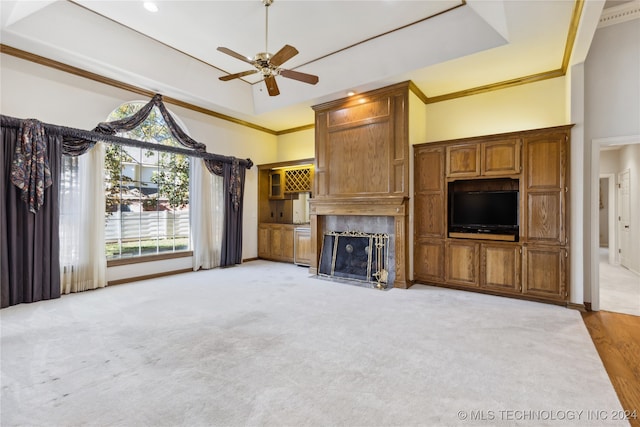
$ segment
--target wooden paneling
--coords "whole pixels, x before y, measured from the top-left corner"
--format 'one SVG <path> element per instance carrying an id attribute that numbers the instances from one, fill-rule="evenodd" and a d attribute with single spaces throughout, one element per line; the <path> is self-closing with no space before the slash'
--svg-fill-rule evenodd
<path id="1" fill-rule="evenodd" d="M 511 292 L 520 292 L 521 288 L 521 247 L 514 245 L 500 245 L 488 244 L 482 243 L 481 248 L 481 286 L 488 289 Z"/>
<path id="2" fill-rule="evenodd" d="M 415 159 L 414 188 L 415 192 L 414 205 L 415 214 L 414 218 L 416 238 L 423 237 L 445 237 L 445 218 L 446 212 L 444 174 L 444 148 L 440 146 L 435 148 L 425 147 L 417 149 L 414 154 Z"/>
<path id="3" fill-rule="evenodd" d="M 480 159 L 481 153 L 479 144 L 464 144 L 460 145 L 446 146 L 446 163 L 447 177 L 472 177 L 480 175 Z"/>
<path id="4" fill-rule="evenodd" d="M 428 282 L 440 282 L 444 281 L 445 257 L 445 245 L 444 240 L 439 239 L 437 240 L 421 240 L 416 243 L 414 251 L 414 274 L 416 279 Z"/>
<path id="5" fill-rule="evenodd" d="M 526 207 L 524 211 L 526 228 L 523 233 L 526 241 L 544 244 L 552 244 L 563 245 L 567 243 L 567 182 L 568 131 L 560 131 L 535 134 L 524 137 L 525 157 L 525 181 L 524 186 Z"/>
<path id="6" fill-rule="evenodd" d="M 521 170 L 520 152 L 521 142 L 520 138 L 510 138 L 512 139 L 494 141 L 482 143 L 481 148 L 481 175 L 485 176 L 500 175 L 508 175 L 519 174 Z"/>
<path id="7" fill-rule="evenodd" d="M 526 181 L 528 190 L 544 189 L 560 189 L 563 185 L 563 173 L 566 163 L 564 151 L 565 133 L 561 133 L 554 135 L 542 135 L 529 138 L 526 138 L 526 158 L 527 166 Z"/>
<path id="8" fill-rule="evenodd" d="M 479 285 L 479 243 L 475 242 L 461 241 L 451 239 L 446 242 L 446 275 L 445 277 L 446 281 L 452 284 L 470 286 L 475 287 Z"/>
<path id="9" fill-rule="evenodd" d="M 338 127 L 350 127 L 370 123 L 382 118 L 387 119 L 391 113 L 390 99 L 385 97 L 381 99 L 376 99 L 369 102 L 353 105 L 329 111 L 327 115 L 327 122 L 326 126 L 330 129 Z"/>
<path id="10" fill-rule="evenodd" d="M 316 113 L 316 153 L 315 176 L 315 197 L 319 199 L 328 198 L 346 198 L 400 196 L 408 197 L 408 117 L 407 112 L 408 82 L 368 93 L 358 98 L 349 98 L 313 107 Z"/>
<path id="11" fill-rule="evenodd" d="M 327 142 L 327 159 L 331 171 L 337 171 L 329 174 L 329 182 L 328 195 L 339 196 L 360 196 L 367 193 L 374 193 L 378 194 L 389 193 L 390 178 L 389 155 L 390 124 L 386 121 L 370 125 L 356 127 L 333 132 L 329 131 Z"/>
<path id="12" fill-rule="evenodd" d="M 523 293 L 527 295 L 559 300 L 565 300 L 568 296 L 566 285 L 567 277 L 567 272 L 566 263 L 569 256 L 565 248 L 550 246 L 546 247 L 542 246 L 532 246 L 523 248 L 523 269 L 524 273 L 523 278 Z"/>
<path id="13" fill-rule="evenodd" d="M 267 259 L 271 257 L 271 230 L 270 226 L 261 224 L 258 227 L 258 257 Z"/>
<path id="14" fill-rule="evenodd" d="M 527 241 L 531 242 L 550 243 L 555 243 L 559 244 L 564 243 L 563 238 L 563 229 L 561 209 L 563 192 L 531 192 L 527 193 Z"/>

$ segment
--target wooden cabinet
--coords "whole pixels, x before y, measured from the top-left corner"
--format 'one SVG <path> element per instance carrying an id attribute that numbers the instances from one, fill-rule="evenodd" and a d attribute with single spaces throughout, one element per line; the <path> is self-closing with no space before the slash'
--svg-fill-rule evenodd
<path id="1" fill-rule="evenodd" d="M 271 258 L 271 228 L 270 224 L 259 224 L 258 229 L 258 258 L 269 259 Z"/>
<path id="2" fill-rule="evenodd" d="M 431 283 L 435 282 L 440 283 L 444 281 L 445 277 L 445 241 L 442 239 L 422 239 L 415 244 L 414 251 L 414 276 L 416 280 Z"/>
<path id="3" fill-rule="evenodd" d="M 446 206 L 444 172 L 444 147 L 427 147 L 417 148 L 414 155 L 415 174 L 414 179 L 414 202 L 416 215 L 414 219 L 415 223 L 415 238 L 432 237 L 444 238 L 446 232 L 445 225 Z"/>
<path id="4" fill-rule="evenodd" d="M 568 251 L 569 145 L 570 125 L 551 128 L 416 145 L 414 163 L 414 276 L 416 282 L 461 288 L 490 293 L 556 303 L 565 303 L 570 295 L 567 286 L 569 274 Z M 517 191 L 519 195 L 518 234 L 507 239 L 495 234 L 448 232 L 448 198 L 451 191 L 461 192 L 490 191 Z"/>
<path id="5" fill-rule="evenodd" d="M 450 178 L 463 178 L 487 176 L 509 176 L 521 173 L 521 138 L 514 137 L 481 142 L 477 142 L 477 138 L 446 146 L 446 175 Z"/>
<path id="6" fill-rule="evenodd" d="M 567 178 L 568 132 L 552 132 L 533 135 L 525 138 L 525 156 L 524 193 L 525 207 L 524 212 L 525 240 L 531 243 L 563 245 L 567 243 L 567 235 L 566 212 L 568 187 L 566 183 Z"/>
<path id="7" fill-rule="evenodd" d="M 310 194 L 300 195 L 300 193 L 308 193 L 312 187 L 313 173 L 313 158 L 300 160 L 258 165 L 258 258 L 294 263 L 294 227 L 294 210 L 300 210 L 300 203 L 305 203 Z M 297 215 L 296 221 L 304 222 L 304 215 Z M 303 247 L 301 242 L 299 248 Z"/>
<path id="8" fill-rule="evenodd" d="M 479 243 L 472 241 L 449 239 L 446 243 L 446 257 L 445 261 L 446 267 L 446 274 L 445 278 L 446 282 L 452 284 L 477 287 L 479 283 Z"/>
<path id="9" fill-rule="evenodd" d="M 521 292 L 521 248 L 519 245 L 505 244 L 492 244 L 482 243 L 480 251 L 481 275 L 480 286 L 485 289 L 509 292 Z"/>
<path id="10" fill-rule="evenodd" d="M 274 170 L 269 173 L 269 199 L 283 199 L 285 195 L 284 180 L 284 175 L 282 170 Z"/>
<path id="11" fill-rule="evenodd" d="M 481 175 L 486 176 L 511 175 L 521 173 L 521 138 L 510 138 L 487 142 L 481 144 Z"/>
<path id="12" fill-rule="evenodd" d="M 472 177 L 480 175 L 480 145 L 474 143 L 449 146 L 446 147 L 446 159 L 447 177 Z"/>
<path id="13" fill-rule="evenodd" d="M 311 232 L 310 228 L 306 227 L 296 227 L 294 230 L 294 264 L 300 265 L 309 266 L 310 264 L 312 254 L 311 251 Z"/>
<path id="14" fill-rule="evenodd" d="M 260 258 L 269 259 L 279 261 L 294 262 L 294 226 L 291 224 L 272 224 L 264 223 L 259 225 L 259 231 L 258 254 Z"/>
<path id="15" fill-rule="evenodd" d="M 568 297 L 567 282 L 567 270 L 568 250 L 562 247 L 552 246 L 529 246 L 523 248 L 523 269 L 524 273 L 523 288 L 523 292 L 525 295 L 547 299 L 563 301 Z"/>

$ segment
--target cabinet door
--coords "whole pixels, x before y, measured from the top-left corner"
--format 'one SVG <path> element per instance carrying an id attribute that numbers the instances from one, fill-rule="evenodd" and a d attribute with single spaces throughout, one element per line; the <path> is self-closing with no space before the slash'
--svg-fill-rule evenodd
<path id="1" fill-rule="evenodd" d="M 532 247 L 530 246 L 523 249 L 523 269 L 524 273 L 523 282 L 523 293 L 527 295 L 548 299 L 565 301 L 568 297 L 568 293 L 566 285 L 567 277 L 567 264 L 568 254 L 566 249 L 552 246 L 544 247 L 538 246 Z"/>
<path id="2" fill-rule="evenodd" d="M 469 143 L 469 144 L 449 146 L 446 147 L 446 171 L 448 177 L 472 177 L 480 175 L 480 144 L 476 143 Z"/>
<path id="3" fill-rule="evenodd" d="M 501 291 L 514 292 L 521 292 L 521 250 L 520 246 L 510 245 L 481 244 L 481 275 L 480 286 L 484 288 Z"/>
<path id="4" fill-rule="evenodd" d="M 284 194 L 285 185 L 284 178 L 285 178 L 282 170 L 278 170 L 274 171 L 271 171 L 269 175 L 269 199 L 284 199 Z"/>
<path id="5" fill-rule="evenodd" d="M 566 234 L 566 196 L 568 189 L 566 185 L 568 137 L 567 132 L 558 132 L 525 138 L 525 203 L 524 208 L 526 241 L 535 243 L 563 245 L 567 243 Z"/>
<path id="6" fill-rule="evenodd" d="M 267 259 L 271 259 L 271 230 L 270 226 L 260 224 L 258 230 L 258 257 Z"/>
<path id="7" fill-rule="evenodd" d="M 445 245 L 444 240 L 434 239 L 424 239 L 417 242 L 414 247 L 414 276 L 417 281 L 432 282 L 443 282 L 445 274 Z"/>
<path id="8" fill-rule="evenodd" d="M 476 242 L 467 242 L 448 240 L 446 247 L 446 279 L 447 283 L 477 287 L 479 284 L 479 244 Z"/>
<path id="9" fill-rule="evenodd" d="M 414 189 L 415 193 L 414 204 L 415 232 L 416 238 L 425 237 L 432 237 L 441 238 L 445 236 L 445 218 L 446 212 L 444 174 L 444 146 L 432 148 L 418 148 L 415 153 L 414 172 Z"/>
<path id="10" fill-rule="evenodd" d="M 512 175 L 520 173 L 521 169 L 520 156 L 521 140 L 518 138 L 482 143 L 481 148 L 482 152 L 481 174 L 485 176 Z"/>
<path id="11" fill-rule="evenodd" d="M 283 226 L 282 231 L 282 253 L 283 261 L 292 262 L 294 261 L 294 231 L 293 226 Z"/>
<path id="12" fill-rule="evenodd" d="M 311 236 L 310 229 L 306 228 L 295 228 L 294 231 L 294 263 L 300 265 L 304 265 L 309 266 L 311 258 Z"/>

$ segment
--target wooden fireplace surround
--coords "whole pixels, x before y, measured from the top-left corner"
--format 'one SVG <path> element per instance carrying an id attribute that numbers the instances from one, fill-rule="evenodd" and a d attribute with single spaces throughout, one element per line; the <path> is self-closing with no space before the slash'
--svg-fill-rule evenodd
<path id="1" fill-rule="evenodd" d="M 326 216 L 386 216 L 394 218 L 395 236 L 394 242 L 395 256 L 394 260 L 395 274 L 394 287 L 406 288 L 410 286 L 408 278 L 409 153 L 408 132 L 408 102 L 410 82 L 404 82 L 354 97 L 346 98 L 315 106 L 315 159 L 314 196 L 310 203 L 310 217 L 312 253 L 309 272 L 318 274 L 318 264 Z"/>

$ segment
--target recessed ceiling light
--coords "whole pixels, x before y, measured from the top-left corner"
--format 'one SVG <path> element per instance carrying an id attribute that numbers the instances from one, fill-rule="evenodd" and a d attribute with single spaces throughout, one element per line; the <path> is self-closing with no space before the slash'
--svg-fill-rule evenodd
<path id="1" fill-rule="evenodd" d="M 355 95 L 355 92 L 354 91 L 350 91 L 346 94 L 349 96 L 351 96 Z"/>
<path id="2" fill-rule="evenodd" d="M 143 3 L 144 8 L 149 11 L 152 12 L 156 12 L 158 11 L 158 7 L 157 6 L 154 2 L 147 1 Z"/>

